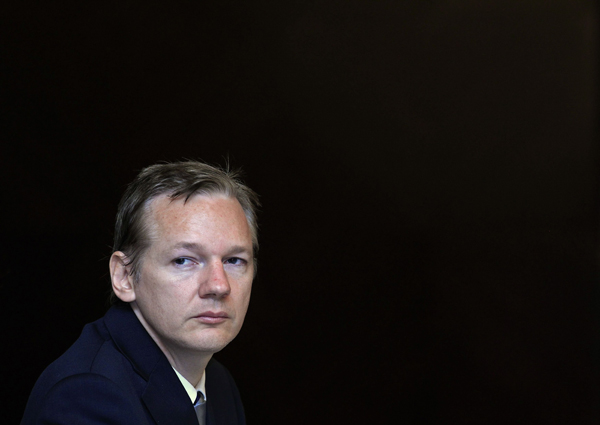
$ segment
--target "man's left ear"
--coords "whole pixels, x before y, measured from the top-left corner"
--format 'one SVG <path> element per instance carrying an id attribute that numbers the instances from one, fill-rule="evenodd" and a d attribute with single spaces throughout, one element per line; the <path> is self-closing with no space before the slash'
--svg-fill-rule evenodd
<path id="1" fill-rule="evenodd" d="M 125 302 L 131 302 L 136 300 L 133 275 L 132 277 L 129 264 L 127 266 L 127 257 L 122 251 L 117 251 L 112 254 L 109 263 L 110 273 L 112 284 L 112 288 L 116 296 L 121 300 Z"/>

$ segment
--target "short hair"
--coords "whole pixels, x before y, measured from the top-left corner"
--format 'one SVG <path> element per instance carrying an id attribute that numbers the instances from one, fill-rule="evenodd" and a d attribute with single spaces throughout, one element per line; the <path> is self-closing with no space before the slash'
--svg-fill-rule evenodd
<path id="1" fill-rule="evenodd" d="M 221 194 L 238 200 L 245 214 L 251 233 L 254 257 L 258 250 L 257 224 L 256 213 L 259 203 L 257 194 L 240 181 L 240 171 L 231 171 L 197 161 L 183 161 L 179 162 L 156 164 L 143 169 L 127 187 L 119 204 L 116 217 L 113 252 L 122 251 L 127 258 L 127 265 L 131 267 L 130 273 L 134 276 L 134 281 L 139 281 L 141 259 L 150 244 L 146 218 L 151 201 L 162 195 L 166 195 L 173 200 L 183 198 L 185 203 L 192 195 L 199 194 L 206 195 Z"/>

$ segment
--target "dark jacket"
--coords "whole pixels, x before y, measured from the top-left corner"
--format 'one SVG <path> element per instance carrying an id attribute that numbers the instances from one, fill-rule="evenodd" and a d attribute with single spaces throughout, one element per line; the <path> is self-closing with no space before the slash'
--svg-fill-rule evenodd
<path id="1" fill-rule="evenodd" d="M 129 306 L 111 307 L 102 319 L 85 326 L 79 339 L 59 358 L 42 373 L 31 393 L 21 425 L 61 424 L 68 425 L 80 424 L 143 425 L 197 425 L 198 421 L 190 399 L 165 356 L 141 324 Z M 237 388 L 229 372 L 217 360 L 211 359 L 206 368 L 207 414 L 207 425 L 245 425 L 244 411 Z"/>

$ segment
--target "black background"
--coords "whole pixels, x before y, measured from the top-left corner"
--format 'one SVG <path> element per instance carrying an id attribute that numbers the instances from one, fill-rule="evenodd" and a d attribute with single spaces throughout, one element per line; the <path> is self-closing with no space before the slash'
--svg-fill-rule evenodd
<path id="1" fill-rule="evenodd" d="M 598 378 L 598 172 L 597 117 L 598 24 L 595 1 L 372 1 L 368 0 L 282 1 L 109 1 L 13 2 L 0 9 L 0 118 L 2 214 L 2 405 L 6 423 L 18 423 L 36 377 L 77 338 L 83 325 L 100 317 L 107 308 L 108 266 L 114 216 L 122 190 L 141 168 L 158 161 L 191 158 L 244 167 L 247 183 L 261 195 L 259 272 L 244 330 L 218 357 L 233 372 L 242 394 L 249 424 L 404 423 L 416 424 L 597 423 L 600 418 Z"/>

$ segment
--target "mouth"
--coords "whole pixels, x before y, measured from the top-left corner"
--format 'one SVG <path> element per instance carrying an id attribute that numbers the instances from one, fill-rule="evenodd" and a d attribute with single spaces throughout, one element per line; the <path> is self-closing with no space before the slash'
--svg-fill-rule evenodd
<path id="1" fill-rule="evenodd" d="M 207 311 L 202 313 L 194 317 L 202 323 L 207 324 L 217 324 L 222 323 L 229 319 L 229 315 L 223 311 L 215 312 L 211 311 Z"/>

